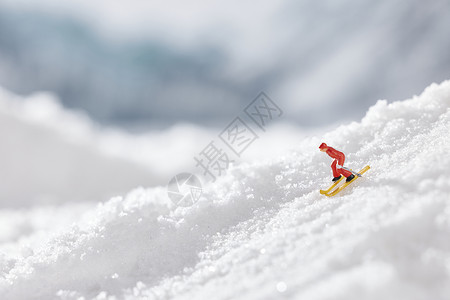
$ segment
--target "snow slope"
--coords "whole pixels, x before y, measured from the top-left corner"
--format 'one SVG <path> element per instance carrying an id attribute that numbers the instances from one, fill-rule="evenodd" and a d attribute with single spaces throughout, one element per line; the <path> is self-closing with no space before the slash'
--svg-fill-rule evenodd
<path id="1" fill-rule="evenodd" d="M 0 293 L 4 299 L 358 299 L 447 299 L 450 295 L 450 157 L 450 80 L 439 85 L 433 84 L 418 97 L 390 104 L 381 100 L 368 111 L 362 121 L 342 126 L 324 136 L 305 139 L 283 156 L 266 162 L 237 165 L 215 183 L 205 186 L 203 198 L 190 208 L 175 207 L 170 203 L 164 187 L 135 189 L 124 197 L 116 197 L 88 212 L 69 229 L 48 238 L 48 242 L 31 248 L 16 256 L 3 255 L 0 259 Z M 372 167 L 365 177 L 337 197 L 327 198 L 320 195 L 317 190 L 330 184 L 330 159 L 317 149 L 322 140 L 347 153 L 347 165 L 355 169 L 369 163 Z"/>
<path id="2" fill-rule="evenodd" d="M 139 133 L 126 132 L 117 128 L 101 127 L 79 111 L 70 110 L 62 106 L 57 98 L 52 93 L 37 93 L 24 97 L 13 94 L 0 87 L 0 208 L 20 208 L 45 204 L 51 205 L 72 202 L 104 201 L 115 195 L 124 193 L 137 186 L 153 186 L 166 184 L 173 175 L 181 171 L 194 171 L 193 157 L 202 149 L 199 145 L 206 144 L 224 129 L 207 128 L 181 123 L 167 129 L 147 131 Z M 294 145 L 296 139 L 311 133 L 312 130 L 300 132 L 296 125 L 279 124 L 271 127 L 243 156 L 243 160 L 248 161 L 269 157 L 280 152 L 284 152 L 283 148 Z M 261 152 L 258 147 L 265 148 Z"/>
<path id="3" fill-rule="evenodd" d="M 101 149 L 95 141 L 104 135 L 84 116 L 78 113 L 64 110 L 53 96 L 45 93 L 37 94 L 24 98 L 12 94 L 0 88 L 0 134 L 1 138 L 0 155 L 0 207 L 22 207 L 43 204 L 65 203 L 71 201 L 103 201 L 119 193 L 125 192 L 139 184 L 147 184 L 155 182 L 155 173 L 150 169 L 126 159 L 111 155 Z"/>

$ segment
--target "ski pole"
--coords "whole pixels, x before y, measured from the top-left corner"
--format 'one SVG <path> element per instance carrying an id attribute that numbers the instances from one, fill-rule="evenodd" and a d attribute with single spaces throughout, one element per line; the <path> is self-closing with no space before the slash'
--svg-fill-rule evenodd
<path id="1" fill-rule="evenodd" d="M 341 168 L 350 172 L 358 176 L 358 177 L 362 177 L 362 175 L 348 168 L 341 166 L 340 165 Z"/>

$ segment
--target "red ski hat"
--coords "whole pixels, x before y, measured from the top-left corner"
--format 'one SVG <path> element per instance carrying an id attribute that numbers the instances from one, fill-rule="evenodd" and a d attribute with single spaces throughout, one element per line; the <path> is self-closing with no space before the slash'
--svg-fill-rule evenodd
<path id="1" fill-rule="evenodd" d="M 329 148 L 328 147 L 326 143 L 322 143 L 319 147 L 319 149 Z"/>

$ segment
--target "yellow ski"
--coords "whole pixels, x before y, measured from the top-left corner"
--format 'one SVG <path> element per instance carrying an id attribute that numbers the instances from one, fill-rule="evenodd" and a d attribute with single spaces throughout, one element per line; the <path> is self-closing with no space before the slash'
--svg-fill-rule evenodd
<path id="1" fill-rule="evenodd" d="M 324 190 L 320 190 L 321 195 L 322 194 L 326 194 L 328 193 L 340 183 L 338 182 L 341 182 L 345 177 L 343 176 L 342 175 L 340 179 L 339 179 L 328 188 L 329 189 Z"/>
<path id="2" fill-rule="evenodd" d="M 356 180 L 359 176 L 355 176 L 351 181 L 347 182 L 346 182 L 342 185 L 334 190 L 335 191 L 330 192 L 337 184 L 342 178 L 339 180 L 328 189 L 325 191 L 321 190 L 320 193 L 325 195 L 329 197 L 333 196 L 337 194 L 345 188 L 350 184 Z M 359 173 L 359 174 L 363 174 L 368 170 L 370 169 L 370 166 L 365 166 Z"/>

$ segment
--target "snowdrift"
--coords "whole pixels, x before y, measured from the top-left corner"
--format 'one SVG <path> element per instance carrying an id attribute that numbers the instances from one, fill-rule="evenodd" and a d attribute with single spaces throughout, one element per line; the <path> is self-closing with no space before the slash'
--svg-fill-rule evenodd
<path id="1" fill-rule="evenodd" d="M 14 95 L 0 88 L 0 134 L 1 138 L 0 157 L 0 178 L 2 182 L 0 192 L 0 207 L 23 207 L 33 205 L 63 203 L 71 201 L 101 201 L 134 188 L 137 182 L 141 184 L 147 184 L 155 182 L 155 174 L 150 169 L 126 159 L 109 154 L 100 147 L 98 140 L 105 135 L 85 116 L 75 112 L 64 110 L 60 105 L 57 99 L 50 94 L 46 93 L 35 94 L 25 98 Z"/>
<path id="2" fill-rule="evenodd" d="M 50 205 L 59 205 L 71 202 L 95 202 L 104 201 L 116 195 L 125 193 L 137 186 L 156 186 L 166 184 L 173 175 L 181 171 L 194 171 L 193 158 L 200 150 L 198 146 L 217 136 L 219 130 L 181 123 L 169 128 L 136 132 L 130 132 L 116 128 L 100 126 L 79 111 L 64 108 L 52 93 L 35 93 L 23 98 L 0 88 L 0 134 L 1 138 L 0 157 L 0 208 L 23 208 L 45 204 Z M 300 132 L 296 126 L 285 124 L 279 124 L 272 128 L 245 153 L 243 160 L 248 161 L 271 157 L 280 152 L 285 152 L 284 148 L 294 145 L 293 135 L 297 139 L 305 135 L 305 131 Z"/>
<path id="3" fill-rule="evenodd" d="M 190 208 L 174 207 L 168 198 L 164 187 L 133 190 L 124 197 L 116 197 L 88 212 L 69 229 L 50 238 L 46 244 L 32 248 L 15 257 L 4 255 L 0 259 L 0 293 L 3 299 L 355 299 L 446 299 L 450 294 L 450 170 L 450 80 L 439 85 L 433 84 L 418 97 L 389 104 L 382 100 L 370 109 L 361 121 L 342 126 L 324 136 L 306 139 L 284 155 L 267 162 L 238 165 L 214 183 L 205 186 L 202 199 Z M 322 140 L 345 152 L 348 166 L 356 169 L 366 164 L 372 167 L 366 176 L 338 196 L 331 198 L 321 196 L 317 190 L 330 184 L 330 159 L 317 149 Z"/>

